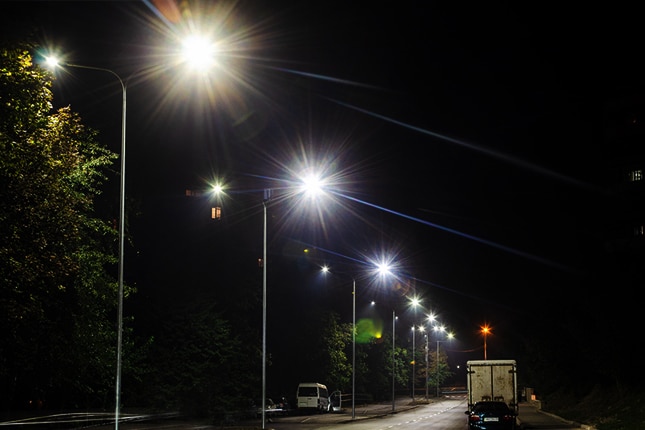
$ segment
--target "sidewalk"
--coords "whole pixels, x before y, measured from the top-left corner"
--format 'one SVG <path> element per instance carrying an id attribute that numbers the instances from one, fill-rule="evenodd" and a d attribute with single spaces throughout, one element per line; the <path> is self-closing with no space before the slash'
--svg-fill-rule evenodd
<path id="1" fill-rule="evenodd" d="M 518 421 L 520 429 L 544 429 L 553 428 L 564 429 L 568 428 L 575 429 L 579 429 L 594 430 L 594 427 L 588 425 L 566 420 L 558 416 L 541 410 L 539 401 L 531 401 L 527 402 L 519 403 L 519 412 Z"/>

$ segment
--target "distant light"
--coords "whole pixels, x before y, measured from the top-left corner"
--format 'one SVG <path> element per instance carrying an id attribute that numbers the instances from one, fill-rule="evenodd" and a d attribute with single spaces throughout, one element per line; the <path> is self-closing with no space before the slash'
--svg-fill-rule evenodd
<path id="1" fill-rule="evenodd" d="M 217 184 L 212 186 L 212 191 L 215 194 L 221 194 L 223 191 L 223 187 L 221 185 Z"/>

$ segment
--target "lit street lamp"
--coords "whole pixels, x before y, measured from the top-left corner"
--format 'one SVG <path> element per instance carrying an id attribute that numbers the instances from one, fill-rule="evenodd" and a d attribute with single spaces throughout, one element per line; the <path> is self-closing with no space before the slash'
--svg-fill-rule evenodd
<path id="1" fill-rule="evenodd" d="M 423 336 L 425 336 L 426 343 L 425 348 L 425 361 L 426 365 L 425 380 L 425 398 L 427 401 L 428 397 L 428 387 L 429 365 L 429 337 L 427 333 Z M 425 331 L 425 327 L 421 326 L 420 329 L 421 331 Z"/>
<path id="2" fill-rule="evenodd" d="M 436 393 L 436 397 L 439 397 L 439 359 L 440 361 L 439 352 L 439 345 L 441 342 L 445 342 L 453 339 L 454 335 L 451 333 L 447 333 L 447 339 L 441 340 L 437 338 L 436 343 L 437 346 L 436 351 L 436 367 L 435 371 Z M 444 326 L 435 326 L 434 329 L 435 332 L 445 332 L 446 330 Z"/>
<path id="3" fill-rule="evenodd" d="M 480 327 L 484 338 L 484 360 L 487 360 L 487 337 L 491 332 L 491 328 L 487 325 L 485 325 Z"/>
<path id="4" fill-rule="evenodd" d="M 395 377 L 396 371 L 395 373 L 396 368 L 395 355 L 395 330 L 396 314 L 394 309 L 392 312 L 392 412 L 395 412 Z"/>
<path id="5" fill-rule="evenodd" d="M 411 396 L 413 403 L 415 399 L 415 351 L 416 353 L 415 348 L 416 348 L 415 343 L 415 337 L 416 339 L 415 330 L 415 326 L 413 325 L 411 329 L 412 331 L 412 367 L 411 384 L 412 392 Z"/>
<path id="6" fill-rule="evenodd" d="M 352 278 L 352 420 L 356 419 L 355 418 L 355 387 L 356 365 L 356 360 L 355 362 L 356 354 L 356 283 L 355 278 Z M 323 273 L 328 273 L 329 269 L 326 265 L 321 269 Z"/>
<path id="7" fill-rule="evenodd" d="M 267 218 L 268 206 L 272 196 L 272 189 L 264 189 L 262 204 L 263 208 L 263 245 L 262 268 L 262 394 L 261 398 L 262 404 L 262 430 L 266 429 L 266 386 L 267 338 Z M 310 195 L 315 195 L 319 194 L 323 184 L 322 181 L 310 176 L 303 180 L 303 185 L 299 190 Z M 218 184 L 212 188 L 215 194 L 220 194 L 225 192 L 222 186 Z"/>
<path id="8" fill-rule="evenodd" d="M 122 355 L 124 283 L 124 255 L 125 233 L 125 209 L 126 177 L 126 126 L 127 94 L 125 81 L 115 72 L 106 68 L 59 62 L 54 56 L 46 58 L 46 62 L 52 68 L 59 66 L 63 66 L 105 72 L 111 74 L 118 80 L 122 90 L 122 115 L 121 138 L 121 152 L 119 197 L 118 258 L 118 288 L 117 331 L 117 357 L 115 391 L 115 430 L 119 428 L 121 387 Z M 191 60 L 188 56 L 184 55 L 184 60 Z M 185 45 L 185 49 L 189 49 L 190 45 Z"/>
<path id="9" fill-rule="evenodd" d="M 119 427 L 120 410 L 122 347 L 123 320 L 124 268 L 125 205 L 126 147 L 126 85 L 119 75 L 110 69 L 66 63 L 59 63 L 54 57 L 47 57 L 47 62 L 51 67 L 62 66 L 107 72 L 116 77 L 121 86 L 122 92 L 122 110 L 121 151 L 119 201 L 119 226 L 118 273 L 118 303 L 117 318 L 118 322 L 117 331 L 117 359 L 116 374 L 115 397 L 115 430 Z"/>
<path id="10" fill-rule="evenodd" d="M 415 369 L 416 359 L 415 361 L 416 353 L 416 347 L 415 343 L 416 333 L 415 327 L 416 319 L 414 317 L 412 328 L 412 377 L 411 381 L 412 389 L 412 399 L 414 403 L 415 397 L 415 382 L 416 376 Z M 416 317 L 416 309 L 420 304 L 420 300 L 415 297 L 411 299 L 410 305 L 413 307 L 414 312 L 414 316 Z"/>
<path id="11" fill-rule="evenodd" d="M 262 312 L 262 400 L 262 430 L 265 430 L 266 414 L 266 354 L 266 336 L 267 314 L 267 206 L 268 202 L 271 197 L 271 190 L 265 188 L 264 193 L 264 197 L 262 202 L 263 206 L 263 258 L 262 265 L 263 269 L 262 282 L 263 287 Z"/>

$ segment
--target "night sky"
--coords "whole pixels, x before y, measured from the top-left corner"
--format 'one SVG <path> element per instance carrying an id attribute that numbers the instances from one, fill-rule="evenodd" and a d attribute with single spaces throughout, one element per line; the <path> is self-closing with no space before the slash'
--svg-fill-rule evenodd
<path id="1" fill-rule="evenodd" d="M 339 268 L 329 305 L 349 323 L 352 277 L 357 280 L 359 313 L 374 298 L 386 325 L 393 308 L 405 315 L 402 291 L 416 295 L 458 337 L 451 353 L 464 359 L 483 359 L 479 326 L 490 324 L 489 358 L 514 358 L 519 342 L 532 336 L 527 327 L 542 323 L 557 332 L 561 317 L 587 318 L 590 307 L 620 308 L 625 303 L 596 297 L 590 292 L 600 244 L 594 230 L 601 222 L 603 139 L 602 116 L 607 98 L 643 81 L 640 60 L 642 33 L 633 23 L 636 13 L 627 9 L 579 9 L 554 3 L 473 2 L 469 4 L 425 1 L 369 2 L 363 8 L 345 1 L 189 2 L 191 15 L 172 23 L 148 2 L 1 2 L 0 9 L 5 31 L 34 29 L 36 41 L 65 55 L 67 62 L 111 69 L 128 82 L 127 184 L 135 250 L 128 253 L 126 278 L 140 289 L 135 309 L 145 321 L 150 303 L 181 300 L 215 287 L 239 295 L 237 267 L 258 269 L 257 260 L 262 254 L 262 189 L 274 189 L 269 209 L 269 342 L 280 326 L 298 324 L 290 317 L 321 297 L 315 271 L 322 263 Z M 120 141 L 121 90 L 111 75 L 68 68 L 57 75 L 54 91 L 55 106 L 71 105 L 91 127 L 100 130 L 100 140 L 118 153 Z M 191 24 L 223 42 L 217 67 L 208 75 L 191 74 L 173 60 L 179 36 Z M 298 173 L 317 166 L 334 179 L 326 199 L 313 205 L 289 194 Z M 205 193 L 216 177 L 230 186 L 220 223 L 210 222 L 210 196 L 186 197 L 186 189 Z M 392 257 L 398 279 L 378 283 L 370 274 L 370 262 Z"/>

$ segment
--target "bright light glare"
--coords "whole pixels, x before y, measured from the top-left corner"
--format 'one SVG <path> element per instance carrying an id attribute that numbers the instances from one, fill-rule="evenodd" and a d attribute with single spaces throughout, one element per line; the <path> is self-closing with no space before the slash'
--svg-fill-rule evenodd
<path id="1" fill-rule="evenodd" d="M 434 326 L 433 329 L 436 332 L 445 332 L 446 330 L 445 326 Z"/>
<path id="2" fill-rule="evenodd" d="M 48 68 L 52 69 L 56 68 L 59 64 L 59 60 L 56 57 L 52 56 L 49 56 L 45 57 L 45 62 Z"/>
<path id="3" fill-rule="evenodd" d="M 379 263 L 381 264 L 377 264 L 377 271 L 380 275 L 385 276 L 390 274 L 391 272 L 390 267 L 388 264 L 384 263 Z"/>
<path id="4" fill-rule="evenodd" d="M 217 195 L 223 193 L 223 188 L 221 185 L 217 184 L 216 184 L 212 186 L 212 193 L 216 194 Z"/>
<path id="5" fill-rule="evenodd" d="M 300 191 L 313 198 L 323 194 L 324 181 L 315 175 L 311 174 L 301 179 L 303 183 L 301 186 Z"/>
<path id="6" fill-rule="evenodd" d="M 182 56 L 185 62 L 192 68 L 196 70 L 206 70 L 215 63 L 215 57 L 217 53 L 217 47 L 213 42 L 203 37 L 195 36 L 185 38 L 182 45 Z"/>

